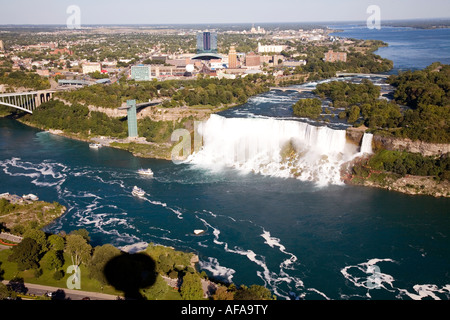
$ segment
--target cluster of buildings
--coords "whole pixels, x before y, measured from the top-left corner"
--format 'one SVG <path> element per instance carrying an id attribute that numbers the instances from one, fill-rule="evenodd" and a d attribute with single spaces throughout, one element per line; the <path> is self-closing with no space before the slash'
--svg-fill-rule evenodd
<path id="1" fill-rule="evenodd" d="M 334 41 L 339 41 L 339 39 L 330 39 L 327 30 L 292 30 L 270 31 L 270 39 L 278 40 L 278 44 L 271 44 L 264 28 L 253 26 L 250 31 L 243 31 L 242 33 L 257 35 L 259 41 L 257 48 L 254 52 L 238 52 L 234 46 L 230 47 L 228 54 L 220 54 L 218 50 L 217 31 L 201 31 L 196 33 L 196 53 L 163 54 L 157 48 L 139 56 L 142 62 L 146 57 L 152 61 L 148 64 L 137 63 L 129 68 L 125 68 L 126 76 L 137 81 L 148 81 L 154 79 L 160 80 L 182 78 L 194 78 L 199 74 L 205 74 L 214 77 L 234 78 L 240 76 L 257 73 L 267 73 L 270 67 L 275 68 L 274 74 L 283 74 L 282 69 L 300 67 L 306 65 L 306 57 L 298 54 L 292 55 L 285 53 L 295 50 L 287 45 L 291 40 L 298 39 L 308 41 L 317 41 L 321 40 Z M 88 75 L 93 73 L 108 74 L 113 78 L 125 69 L 118 67 L 119 62 L 129 63 L 129 60 L 93 62 L 70 58 L 74 53 L 68 44 L 60 48 L 56 42 L 49 42 L 25 46 L 13 46 L 8 54 L 13 62 L 13 69 L 35 70 L 39 75 L 44 77 L 57 76 L 65 80 L 65 84 L 72 85 L 71 81 L 81 85 L 93 80 Z M 60 58 L 52 61 L 44 59 L 39 61 L 34 61 L 30 58 L 20 58 L 16 52 L 25 50 L 44 51 Z M 347 61 L 347 53 L 330 51 L 325 54 L 325 61 L 330 62 Z M 4 51 L 4 44 L 0 39 L 0 52 Z M 95 39 L 95 41 L 103 42 L 103 39 Z M 76 40 L 81 42 L 86 40 Z M 294 58 L 285 58 L 289 56 Z"/>
<path id="2" fill-rule="evenodd" d="M 334 52 L 333 50 L 329 50 L 329 51 L 325 53 L 324 61 L 329 62 L 339 62 L 337 61 L 346 62 L 347 60 L 347 52 Z"/>
<path id="3" fill-rule="evenodd" d="M 256 29 L 253 25 L 250 31 L 250 34 L 265 34 L 266 32 L 264 28 L 261 28 L 259 25 Z"/>
<path id="4" fill-rule="evenodd" d="M 262 37 L 266 36 L 270 36 L 271 39 L 278 40 L 290 40 L 308 42 L 333 41 L 337 38 L 329 35 L 329 30 L 325 29 L 307 29 L 309 30 L 299 29 L 275 30 L 267 31 L 263 28 L 259 26 L 256 27 L 252 26 L 251 30 L 235 31 L 231 30 L 229 31 L 225 31 L 225 33 L 233 34 L 258 35 Z"/>
<path id="5" fill-rule="evenodd" d="M 217 41 L 217 33 L 206 31 L 197 33 L 196 54 L 184 54 L 177 57 L 158 56 L 151 59 L 161 61 L 161 64 L 139 65 L 132 66 L 130 72 L 130 78 L 139 81 L 144 81 L 154 79 L 160 79 L 174 77 L 192 77 L 199 73 L 206 74 L 213 77 L 219 77 L 234 78 L 239 75 L 243 76 L 254 73 L 265 73 L 265 67 L 284 67 L 293 68 L 305 65 L 306 60 L 288 60 L 280 53 L 288 47 L 284 45 L 262 45 L 258 42 L 258 48 L 256 52 L 251 52 L 247 53 L 237 52 L 235 47 L 231 46 L 227 55 L 218 54 Z M 266 32 L 258 28 L 256 32 Z"/>

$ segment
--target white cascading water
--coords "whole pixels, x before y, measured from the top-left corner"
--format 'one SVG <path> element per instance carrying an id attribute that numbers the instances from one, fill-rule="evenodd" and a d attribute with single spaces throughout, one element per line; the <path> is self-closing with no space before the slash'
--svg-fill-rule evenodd
<path id="1" fill-rule="evenodd" d="M 342 184 L 341 177 L 341 165 L 361 154 L 356 146 L 346 142 L 346 130 L 336 130 L 326 127 L 316 127 L 303 122 L 271 119 L 237 118 L 227 118 L 217 115 L 212 115 L 209 119 L 199 126 L 198 133 L 203 136 L 203 148 L 189 157 L 186 162 L 211 169 L 220 169 L 224 167 L 231 167 L 246 172 L 250 172 L 279 177 L 294 177 L 306 181 L 314 181 L 322 185 L 331 184 Z M 369 146 L 365 146 L 365 153 Z"/>
<path id="2" fill-rule="evenodd" d="M 365 133 L 362 140 L 360 153 L 364 154 L 364 153 L 368 154 L 372 154 L 373 152 L 372 148 L 373 134 Z"/>

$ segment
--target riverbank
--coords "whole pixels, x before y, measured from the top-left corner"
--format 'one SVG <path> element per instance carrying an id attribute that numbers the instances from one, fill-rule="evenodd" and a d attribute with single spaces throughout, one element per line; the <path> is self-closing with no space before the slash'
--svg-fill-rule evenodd
<path id="1" fill-rule="evenodd" d="M 105 147 L 109 147 L 128 151 L 137 157 L 167 160 L 171 160 L 171 152 L 173 145 L 172 143 L 164 142 L 159 143 L 146 141 L 146 139 L 142 137 L 134 138 L 126 138 L 122 139 L 113 137 L 99 136 L 90 137 L 83 134 L 72 133 L 57 129 L 48 129 L 17 117 L 16 120 L 28 126 L 60 136 L 67 138 L 90 143 L 95 143 Z"/>
<path id="2" fill-rule="evenodd" d="M 8 193 L 0 194 L 0 227 L 2 224 L 5 229 L 17 232 L 22 231 L 27 227 L 30 227 L 40 229 L 49 224 L 60 217 L 66 212 L 67 208 L 56 202 L 51 203 L 43 201 L 36 200 L 35 196 L 31 195 L 25 195 L 21 197 L 17 195 L 12 195 Z"/>
<path id="3" fill-rule="evenodd" d="M 371 156 L 366 156 L 354 160 L 352 163 L 347 164 L 347 166 L 342 172 L 342 180 L 349 185 L 379 188 L 391 191 L 399 192 L 410 195 L 423 195 L 437 197 L 450 198 L 450 181 L 445 179 L 441 179 L 435 176 L 422 176 L 406 174 L 403 175 L 389 171 L 383 170 L 376 170 L 369 165 Z"/>

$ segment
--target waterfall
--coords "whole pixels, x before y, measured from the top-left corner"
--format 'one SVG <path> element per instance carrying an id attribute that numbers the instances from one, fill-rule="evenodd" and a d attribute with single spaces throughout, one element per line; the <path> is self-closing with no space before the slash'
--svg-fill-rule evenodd
<path id="1" fill-rule="evenodd" d="M 373 134 L 365 133 L 364 133 L 361 145 L 361 148 L 360 153 L 362 154 L 366 153 L 367 154 L 371 154 L 373 153 L 372 146 Z"/>
<path id="2" fill-rule="evenodd" d="M 346 142 L 346 130 L 334 130 L 327 127 L 316 127 L 303 122 L 272 119 L 236 118 L 225 118 L 214 114 L 199 126 L 198 131 L 203 137 L 203 145 L 202 149 L 188 158 L 187 162 L 192 164 L 217 170 L 227 167 L 235 168 L 244 172 L 250 172 L 279 177 L 294 177 L 306 181 L 314 181 L 320 184 L 342 184 L 340 171 L 343 164 L 358 155 L 357 147 Z"/>

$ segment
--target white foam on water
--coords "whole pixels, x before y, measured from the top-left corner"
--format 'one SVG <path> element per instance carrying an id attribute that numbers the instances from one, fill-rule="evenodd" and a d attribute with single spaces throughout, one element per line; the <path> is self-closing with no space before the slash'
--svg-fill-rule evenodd
<path id="1" fill-rule="evenodd" d="M 294 254 L 287 252 L 285 246 L 284 246 L 280 243 L 280 239 L 271 236 L 270 232 L 267 231 L 263 229 L 263 234 L 260 235 L 265 239 L 265 243 L 269 245 L 271 248 L 278 247 L 281 252 L 289 256 L 290 256 L 290 258 L 283 261 L 280 266 L 281 269 L 292 269 L 294 263 L 298 260 L 296 256 Z"/>
<path id="2" fill-rule="evenodd" d="M 236 254 L 246 257 L 250 261 L 260 267 L 261 269 L 256 272 L 257 276 L 263 280 L 266 286 L 270 287 L 278 297 L 289 299 L 291 298 L 290 294 L 285 292 L 279 287 L 284 285 L 293 286 L 297 289 L 304 287 L 303 281 L 297 277 L 292 276 L 288 274 L 287 270 L 294 270 L 293 265 L 297 260 L 296 256 L 286 251 L 286 248 L 281 244 L 279 239 L 273 237 L 265 229 L 261 235 L 266 241 L 264 242 L 272 248 L 277 248 L 283 253 L 289 256 L 289 258 L 281 262 L 278 273 L 270 270 L 266 262 L 266 257 L 263 256 L 250 249 L 246 249 L 236 246 L 231 247 L 227 242 L 222 241 L 219 239 L 221 231 L 203 219 L 199 218 L 207 228 L 212 229 L 213 238 L 213 242 L 218 245 L 222 246 L 225 252 Z"/>
<path id="3" fill-rule="evenodd" d="M 387 290 L 393 292 L 395 287 L 393 286 L 394 279 L 392 276 L 381 272 L 381 270 L 377 268 L 377 264 L 381 262 L 390 262 L 395 263 L 395 261 L 391 259 L 384 259 L 374 258 L 366 262 L 353 266 L 348 266 L 342 269 L 341 270 L 341 274 L 356 287 L 359 287 L 368 289 L 366 295 L 370 299 L 370 290 L 375 288 Z"/>
<path id="4" fill-rule="evenodd" d="M 212 257 L 208 257 L 207 261 L 201 260 L 199 262 L 200 268 L 209 271 L 216 278 L 218 278 L 225 281 L 229 283 L 232 283 L 233 276 L 236 271 L 233 269 L 222 266 L 219 264 L 218 259 Z"/>
<path id="5" fill-rule="evenodd" d="M 367 289 L 366 297 L 371 299 L 371 289 L 382 289 L 393 293 L 397 293 L 396 297 L 400 299 L 406 296 L 407 297 L 414 300 L 421 300 L 425 298 L 430 298 L 434 300 L 441 300 L 443 296 L 447 301 L 450 297 L 450 285 L 448 284 L 441 287 L 434 284 L 417 284 L 412 287 L 412 292 L 408 289 L 396 287 L 394 284 L 395 278 L 391 275 L 381 272 L 382 268 L 376 268 L 377 264 L 386 262 L 397 263 L 397 262 L 391 259 L 382 259 L 374 258 L 366 262 L 353 266 L 347 266 L 341 270 L 341 274 L 356 287 Z"/>
<path id="6" fill-rule="evenodd" d="M 32 178 L 31 183 L 40 187 L 51 187 L 60 186 L 66 181 L 66 174 L 63 173 L 67 168 L 64 164 L 46 161 L 36 164 L 31 162 L 23 161 L 19 158 L 14 157 L 8 160 L 0 161 L 0 166 L 2 166 L 5 174 L 15 177 L 18 176 L 22 176 Z"/>
<path id="7" fill-rule="evenodd" d="M 410 292 L 405 289 L 398 289 L 401 295 L 405 295 L 414 300 L 421 300 L 429 297 L 435 300 L 443 300 L 437 294 L 442 294 L 445 296 L 445 300 L 448 300 L 450 297 L 450 285 L 446 285 L 440 288 L 436 285 L 432 284 L 425 284 L 423 285 L 414 285 L 413 287 L 414 293 Z"/>
<path id="8" fill-rule="evenodd" d="M 177 218 L 181 220 L 182 218 L 183 220 L 183 214 L 180 210 L 169 207 L 167 204 L 159 201 L 152 200 L 144 196 L 140 198 L 154 205 L 162 207 L 172 212 L 177 215 Z"/>
<path id="9" fill-rule="evenodd" d="M 282 120 L 271 118 L 260 119 L 252 118 L 225 118 L 214 114 L 199 126 L 199 132 L 203 137 L 203 148 L 189 157 L 186 162 L 187 163 L 214 171 L 219 171 L 225 168 L 233 168 L 245 173 L 251 172 L 275 177 L 288 178 L 294 177 L 304 181 L 313 181 L 320 185 L 337 184 L 342 186 L 341 173 L 341 166 L 355 157 L 361 155 L 355 146 L 346 142 L 346 130 L 336 130 L 326 127 L 318 127 L 299 121 Z M 295 150 L 288 159 L 283 158 L 282 154 L 290 144 L 290 151 Z"/>

